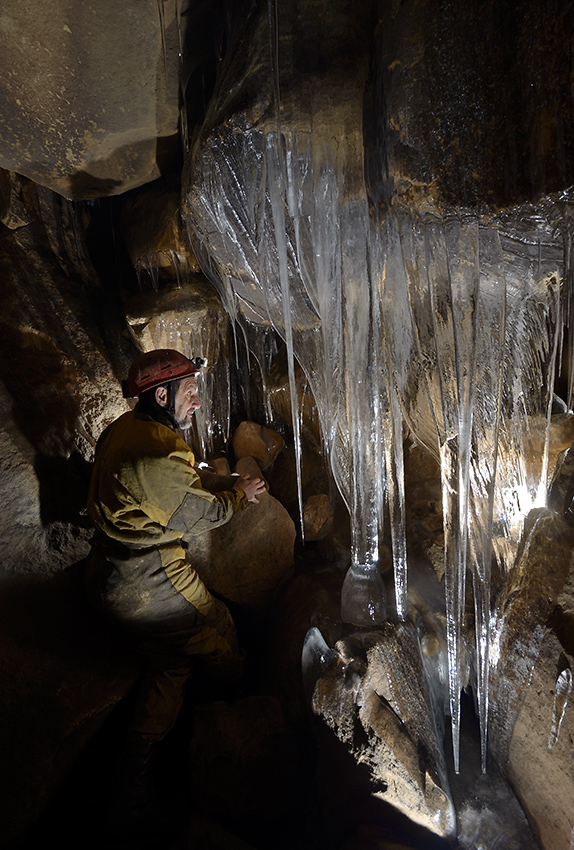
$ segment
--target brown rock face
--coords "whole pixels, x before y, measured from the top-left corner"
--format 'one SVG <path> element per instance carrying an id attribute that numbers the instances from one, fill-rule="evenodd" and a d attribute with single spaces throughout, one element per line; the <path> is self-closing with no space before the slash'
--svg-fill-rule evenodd
<path id="1" fill-rule="evenodd" d="M 304 503 L 303 510 L 304 528 L 305 540 L 310 541 L 317 540 L 326 523 L 333 518 L 333 508 L 330 502 L 329 497 L 325 494 L 317 494 L 308 498 Z"/>
<path id="2" fill-rule="evenodd" d="M 182 277 L 200 273 L 199 265 L 189 246 L 189 240 L 183 228 L 179 210 L 179 193 L 176 188 L 170 189 L 161 182 L 155 183 L 135 195 L 129 196 L 122 208 L 122 233 L 133 266 L 137 272 L 148 270 L 152 275 L 154 270 L 162 269 L 163 273 L 179 281 Z"/>
<path id="3" fill-rule="evenodd" d="M 371 797 L 371 804 L 378 800 L 398 809 L 431 832 L 446 837 L 456 833 L 456 819 L 447 774 L 446 763 L 435 720 L 432 696 L 427 683 L 416 630 L 410 622 L 395 624 L 387 623 L 378 631 L 354 634 L 338 641 L 332 650 L 328 648 L 317 629 L 311 629 L 306 638 L 303 653 L 303 668 L 314 711 L 346 747 L 357 767 L 361 767 L 369 777 L 363 781 L 361 807 Z M 344 824 L 346 816 L 333 810 L 332 816 Z"/>
<path id="4" fill-rule="evenodd" d="M 134 341 L 141 350 L 145 351 L 157 348 L 176 348 L 188 356 L 203 356 L 211 367 L 228 354 L 230 327 L 218 294 L 210 282 L 203 275 L 197 274 L 178 285 L 174 283 L 162 287 L 157 291 L 146 291 L 132 297 L 125 304 L 126 320 Z"/>
<path id="5" fill-rule="evenodd" d="M 178 111 L 177 52 L 174 48 L 175 26 L 172 18 L 165 64 L 157 4 L 149 0 L 141 2 L 105 2 L 95 7 L 83 0 L 76 4 L 50 4 L 34 10 L 15 1 L 2 8 L 2 100 L 7 107 L 0 132 L 0 164 L 70 198 L 89 198 L 120 193 L 158 177 L 157 145 L 177 133 Z"/>
<path id="6" fill-rule="evenodd" d="M 574 826 L 572 803 L 574 796 L 574 767 L 571 756 L 574 733 L 574 715 L 568 703 L 574 657 L 574 632 L 572 627 L 574 612 L 573 530 L 560 517 L 542 509 L 531 513 L 517 562 L 498 601 L 495 646 L 496 655 L 492 658 L 490 728 L 490 742 L 497 761 L 505 770 L 529 818 L 530 823 L 545 848 L 568 848 Z"/>
<path id="7" fill-rule="evenodd" d="M 253 422 L 242 422 L 233 434 L 232 443 L 234 453 L 237 460 L 248 457 L 253 457 L 264 471 L 270 467 L 279 453 L 284 448 L 285 442 L 281 435 L 272 429 Z"/>
<path id="8" fill-rule="evenodd" d="M 194 534 L 190 542 L 188 557 L 209 589 L 230 601 L 264 614 L 268 613 L 279 588 L 290 575 L 293 565 L 293 548 L 296 535 L 294 523 L 283 506 L 266 491 L 259 497 L 259 504 L 249 503 L 245 509 L 234 515 L 230 522 L 220 528 L 201 534 Z M 263 477 L 254 459 L 244 457 L 235 468 L 239 474 L 247 473 L 254 477 Z M 218 488 L 232 485 L 234 478 L 218 484 Z"/>

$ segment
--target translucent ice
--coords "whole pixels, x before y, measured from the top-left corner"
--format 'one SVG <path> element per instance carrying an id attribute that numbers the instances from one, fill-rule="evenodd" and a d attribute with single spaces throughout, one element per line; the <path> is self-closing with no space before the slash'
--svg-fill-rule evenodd
<path id="1" fill-rule="evenodd" d="M 329 648 L 320 631 L 316 626 L 312 626 L 308 631 L 305 637 L 302 652 L 302 671 L 304 688 L 309 699 L 311 698 L 317 679 L 324 675 L 327 669 L 335 663 L 339 657 L 337 652 Z"/>
<path id="2" fill-rule="evenodd" d="M 406 616 L 407 569 L 402 444 L 405 428 L 441 462 L 445 548 L 445 584 L 449 672 L 448 684 L 455 766 L 458 770 L 460 692 L 468 683 L 469 655 L 481 721 L 483 766 L 487 748 L 492 568 L 503 574 L 513 563 L 525 514 L 545 499 L 548 458 L 548 428 L 563 316 L 560 292 L 565 259 L 555 208 L 538 213 L 517 209 L 494 220 L 461 210 L 422 213 L 397 201 L 384 205 L 364 168 L 362 99 L 347 97 L 344 109 L 325 112 L 329 98 L 313 87 L 314 79 L 296 76 L 288 8 L 270 1 L 268 31 L 260 42 L 271 55 L 258 57 L 270 70 L 268 86 L 252 111 L 227 113 L 230 80 L 222 74 L 202 139 L 196 150 L 187 204 L 193 238 L 224 298 L 231 316 L 274 328 L 287 344 L 290 376 L 297 359 L 315 397 L 332 474 L 351 515 L 351 571 L 344 588 L 358 584 L 361 569 L 376 567 L 385 513 L 389 518 L 393 555 L 395 608 L 399 618 Z M 378 599 L 369 589 L 364 597 L 363 612 L 377 609 Z M 468 622 L 466 600 L 471 593 L 474 601 L 474 622 Z M 295 445 L 299 452 L 298 413 L 292 415 Z"/>
<path id="3" fill-rule="evenodd" d="M 559 738 L 561 728 L 569 698 L 572 690 L 572 674 L 570 669 L 566 668 L 558 675 L 555 686 L 554 693 L 552 724 L 548 745 L 548 751 L 551 751 L 557 743 Z"/>
<path id="4" fill-rule="evenodd" d="M 344 579 L 341 595 L 341 617 L 344 622 L 360 627 L 374 627 L 382 625 L 385 621 L 387 616 L 386 593 L 382 579 L 377 566 L 372 564 L 351 564 Z"/>

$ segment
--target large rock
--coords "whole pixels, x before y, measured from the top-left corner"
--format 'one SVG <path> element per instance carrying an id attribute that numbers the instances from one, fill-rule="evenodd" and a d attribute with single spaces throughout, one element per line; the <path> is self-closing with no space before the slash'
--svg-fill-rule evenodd
<path id="1" fill-rule="evenodd" d="M 91 198 L 120 193 L 158 177 L 157 145 L 177 133 L 178 114 L 177 39 L 173 10 L 170 3 L 165 58 L 157 6 L 153 0 L 100 3 L 97 8 L 84 0 L 76 4 L 56 3 L 34 10 L 15 1 L 4 5 L 2 19 L 2 99 L 6 109 L 0 136 L 0 164 L 70 198 Z"/>
<path id="2" fill-rule="evenodd" d="M 571 5 L 555 0 L 520 0 L 511 13 L 508 8 L 474 1 L 462 5 L 453 0 L 439 6 L 431 2 L 409 2 L 382 9 L 373 45 L 378 71 L 372 78 L 369 101 L 375 108 L 365 131 L 370 140 L 367 168 L 372 178 L 372 188 L 381 200 L 388 200 L 393 193 L 423 210 L 429 205 L 508 206 L 571 186 L 574 167 L 574 149 L 567 141 L 574 122 L 574 110 L 569 96 L 573 70 L 558 58 L 567 54 L 573 26 Z M 504 81 L 502 85 L 492 86 L 495 80 Z M 548 20 L 548 27 L 540 24 L 542 19 Z"/>
<path id="3" fill-rule="evenodd" d="M 180 203 L 179 191 L 160 180 L 141 191 L 127 196 L 122 209 L 122 233 L 133 266 L 138 274 L 145 270 L 155 279 L 159 270 L 179 283 L 191 274 L 198 274 L 200 270 L 198 262 L 191 249 L 188 237 L 183 227 L 179 211 Z"/>
<path id="4" fill-rule="evenodd" d="M 237 460 L 247 457 L 252 457 L 256 460 L 263 471 L 267 470 L 273 463 L 275 459 L 285 446 L 285 441 L 278 432 L 266 426 L 262 426 L 255 422 L 245 421 L 238 426 L 233 435 L 232 440 L 234 455 Z"/>
<path id="5" fill-rule="evenodd" d="M 126 368 L 125 341 L 112 314 L 104 319 L 105 298 L 91 265 L 76 255 L 71 223 L 49 217 L 49 210 L 35 197 L 36 208 L 31 213 L 42 213 L 42 218 L 14 231 L 3 229 L 0 240 L 0 269 L 2 280 L 0 295 L 0 407 L 3 416 L 0 437 L 3 448 L 0 482 L 0 524 L 3 569 L 52 572 L 86 555 L 87 519 L 83 513 L 95 442 L 105 426 L 127 409 L 115 371 Z M 111 364 L 99 327 L 106 326 L 116 338 Z M 51 239 L 57 229 L 59 256 L 51 251 Z"/>
<path id="6" fill-rule="evenodd" d="M 139 663 L 86 604 L 78 568 L 71 567 L 87 555 L 91 535 L 85 505 L 95 441 L 106 425 L 126 409 L 115 370 L 122 372 L 130 355 L 112 311 L 105 314 L 106 297 L 85 254 L 81 230 L 74 233 L 74 223 L 63 215 L 57 195 L 39 192 L 27 181 L 12 181 L 11 220 L 0 234 L 0 748 L 2 755 L 0 778 L 2 843 L 17 839 L 41 813 L 95 733 L 130 686 L 139 670 Z M 105 328 L 115 342 L 107 352 L 101 331 Z"/>
<path id="7" fill-rule="evenodd" d="M 0 168 L 0 219 L 9 229 L 17 229 L 30 223 L 34 216 L 30 206 L 30 194 L 34 193 L 35 188 L 33 183 L 12 172 L 8 172 Z"/>
<path id="8" fill-rule="evenodd" d="M 203 356 L 210 367 L 229 355 L 230 329 L 228 320 L 217 292 L 211 283 L 201 274 L 193 274 L 180 283 L 173 282 L 156 290 L 141 292 L 129 298 L 125 304 L 126 321 L 135 343 L 143 351 L 159 348 L 176 348 L 188 356 Z"/>
<path id="9" fill-rule="evenodd" d="M 293 567 L 293 549 L 296 535 L 294 523 L 281 503 L 266 492 L 259 497 L 259 504 L 249 503 L 245 509 L 234 515 L 229 523 L 217 529 L 200 534 L 194 533 L 191 539 L 188 557 L 210 590 L 230 601 L 263 614 L 269 613 L 279 588 L 289 576 Z M 243 458 L 235 467 L 238 474 L 248 473 L 254 477 L 263 477 L 253 458 Z M 234 479 L 224 479 L 217 483 L 218 489 L 225 489 L 233 484 Z M 216 490 L 212 481 L 210 489 Z"/>
<path id="10" fill-rule="evenodd" d="M 305 445 L 320 451 L 322 443 L 320 424 L 316 403 L 304 373 L 299 364 L 295 361 L 294 374 L 296 393 L 297 414 L 299 419 L 302 439 Z M 270 369 L 267 383 L 270 402 L 274 411 L 290 427 L 292 423 L 292 403 L 286 353 L 283 348 L 274 359 Z"/>
<path id="11" fill-rule="evenodd" d="M 309 497 L 305 502 L 303 506 L 304 537 L 306 541 L 312 541 L 317 540 L 326 523 L 333 518 L 333 508 L 327 494 L 318 494 Z"/>
<path id="12" fill-rule="evenodd" d="M 331 651 L 316 628 L 309 631 L 303 651 L 303 672 L 314 711 L 346 747 L 359 772 L 360 765 L 366 775 L 362 795 L 366 800 L 371 797 L 396 808 L 434 834 L 446 837 L 456 835 L 456 818 L 450 790 L 446 762 L 436 721 L 436 706 L 427 680 L 417 634 L 412 623 L 386 624 L 380 631 L 353 635 L 339 641 Z M 336 806 L 345 806 L 340 799 Z"/>

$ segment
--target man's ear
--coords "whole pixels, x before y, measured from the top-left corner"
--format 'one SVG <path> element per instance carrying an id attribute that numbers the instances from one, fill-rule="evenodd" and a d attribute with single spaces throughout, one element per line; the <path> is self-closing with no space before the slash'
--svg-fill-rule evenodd
<path id="1" fill-rule="evenodd" d="M 158 405 L 162 407 L 166 407 L 168 402 L 167 392 L 167 388 L 164 386 L 158 386 L 155 391 L 155 399 Z"/>

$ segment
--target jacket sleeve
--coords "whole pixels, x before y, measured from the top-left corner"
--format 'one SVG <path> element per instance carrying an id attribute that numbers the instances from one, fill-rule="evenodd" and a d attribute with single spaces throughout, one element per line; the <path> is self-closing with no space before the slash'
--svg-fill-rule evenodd
<path id="1" fill-rule="evenodd" d="M 226 524 L 237 510 L 241 510 L 249 503 L 244 491 L 239 488 L 214 494 L 204 491 L 205 495 L 195 492 L 187 493 L 180 505 L 171 516 L 167 526 L 172 530 L 187 533 L 191 531 L 203 532 Z"/>

